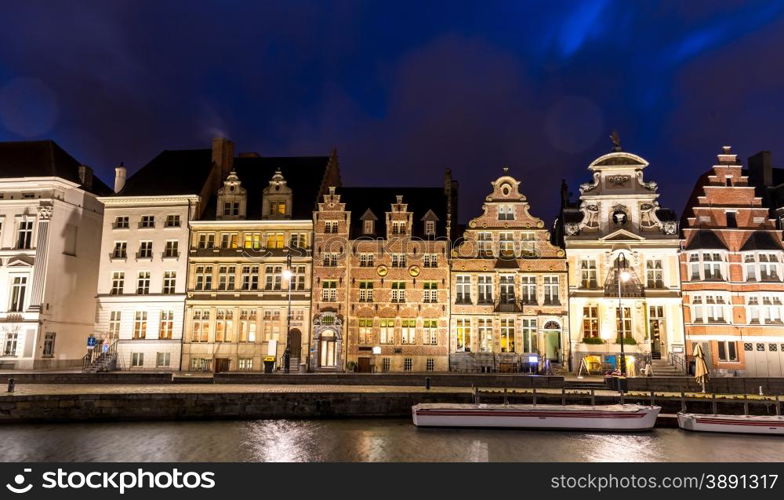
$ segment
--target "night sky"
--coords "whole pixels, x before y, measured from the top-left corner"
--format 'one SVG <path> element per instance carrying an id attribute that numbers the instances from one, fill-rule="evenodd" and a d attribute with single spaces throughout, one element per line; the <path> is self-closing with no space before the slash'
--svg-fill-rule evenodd
<path id="1" fill-rule="evenodd" d="M 650 161 L 645 178 L 659 182 L 662 205 L 680 212 L 697 176 L 711 166 L 721 146 L 730 143 L 743 159 L 762 149 L 772 150 L 775 165 L 784 165 L 784 147 L 780 147 L 784 114 L 784 1 L 643 1 L 639 0 L 531 1 L 242 1 L 33 1 L 5 2 L 0 13 L 0 140 L 53 139 L 111 184 L 114 166 L 122 160 L 133 171 L 164 149 L 208 147 L 211 136 L 224 135 L 234 140 L 238 151 L 256 151 L 263 155 L 324 155 L 337 146 L 345 185 L 439 185 L 448 166 L 461 183 L 460 219 L 478 215 L 482 199 L 506 164 L 532 202 L 532 213 L 550 222 L 557 212 L 560 178 L 566 178 L 575 194 L 579 183 L 588 180 L 587 164 L 610 149 L 609 133 L 617 128 L 624 148 Z"/>

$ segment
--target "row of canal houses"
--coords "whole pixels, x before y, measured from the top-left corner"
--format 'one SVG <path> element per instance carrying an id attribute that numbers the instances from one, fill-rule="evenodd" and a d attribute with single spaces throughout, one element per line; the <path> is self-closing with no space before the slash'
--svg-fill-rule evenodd
<path id="1" fill-rule="evenodd" d="M 644 179 L 647 160 L 622 150 L 619 144 L 587 166 L 591 176 L 572 201 L 567 185 L 561 187 L 561 208 L 552 230 L 532 212 L 520 181 L 505 168 L 491 183 L 483 206 L 461 227 L 457 217 L 457 184 L 448 170 L 440 187 L 343 187 L 336 153 L 318 157 L 267 157 L 254 153 L 235 153 L 233 142 L 218 137 L 207 150 L 166 150 L 131 175 L 119 165 L 111 188 L 52 141 L 0 143 L 0 368 L 51 369 L 84 366 L 89 370 L 278 371 L 426 372 L 431 371 L 510 372 L 566 371 L 595 374 L 618 368 L 622 344 L 629 373 L 684 374 L 695 344 L 701 344 L 716 375 L 784 376 L 784 283 L 781 221 L 784 216 L 784 171 L 773 168 L 767 151 L 751 157 L 745 169 L 728 146 L 723 148 L 712 168 L 698 179 L 682 218 L 659 205 L 657 183 Z"/>

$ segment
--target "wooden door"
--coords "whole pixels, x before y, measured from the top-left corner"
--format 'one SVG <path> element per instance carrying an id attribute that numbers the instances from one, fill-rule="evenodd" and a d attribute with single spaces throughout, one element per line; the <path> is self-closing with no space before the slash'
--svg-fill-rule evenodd
<path id="1" fill-rule="evenodd" d="M 215 363 L 215 372 L 217 373 L 229 371 L 230 363 L 230 359 L 226 358 L 216 358 Z"/>
<path id="2" fill-rule="evenodd" d="M 302 338 L 301 331 L 295 328 L 290 331 L 289 338 L 290 345 L 289 346 L 290 354 L 291 358 L 300 358 L 301 352 L 301 340 Z"/>
<path id="3" fill-rule="evenodd" d="M 358 372 L 365 373 L 370 373 L 371 371 L 371 358 L 367 357 L 359 357 L 358 360 L 358 369 L 357 367 Z"/>

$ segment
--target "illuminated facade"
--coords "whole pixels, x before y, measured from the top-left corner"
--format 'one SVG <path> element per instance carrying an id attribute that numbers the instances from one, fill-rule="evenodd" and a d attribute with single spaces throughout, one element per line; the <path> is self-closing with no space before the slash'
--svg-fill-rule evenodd
<path id="1" fill-rule="evenodd" d="M 574 371 L 598 373 L 619 367 L 620 342 L 623 337 L 628 373 L 638 373 L 650 362 L 654 368 L 662 371 L 671 365 L 683 370 L 684 339 L 678 255 L 680 244 L 677 222 L 672 212 L 659 208 L 657 183 L 643 180 L 643 171 L 649 165 L 642 157 L 622 151 L 617 143 L 612 152 L 598 158 L 589 165 L 593 180 L 580 186 L 579 204 L 572 205 L 564 192 L 562 212 L 557 222 L 559 235 L 563 241 L 569 265 L 569 303 Z M 628 273 L 629 281 L 618 281 Z M 619 293 L 622 297 L 619 307 Z"/>
<path id="2" fill-rule="evenodd" d="M 92 334 L 95 308 L 94 296 L 98 273 L 99 245 L 104 208 L 96 196 L 110 192 L 109 188 L 94 176 L 90 168 L 80 164 L 52 141 L 0 142 L 0 367 L 8 369 L 55 369 L 81 367 L 83 357 L 87 352 L 87 339 Z"/>
<path id="3" fill-rule="evenodd" d="M 568 360 L 569 336 L 567 289 L 567 267 L 564 251 L 550 243 L 550 234 L 542 220 L 531 215 L 527 198 L 519 192 L 519 182 L 505 171 L 504 175 L 492 182 L 492 191 L 486 198 L 482 215 L 470 220 L 465 234 L 452 253 L 451 264 L 451 313 L 450 368 L 455 371 L 537 371 L 545 367 L 544 361 L 556 367 Z"/>
<path id="4" fill-rule="evenodd" d="M 291 365 L 294 371 L 299 370 L 301 353 L 306 352 L 309 335 L 310 273 L 310 240 L 312 220 L 291 220 L 291 192 L 271 201 L 266 189 L 262 199 L 261 219 L 246 220 L 247 193 L 236 173 L 231 172 L 218 196 L 218 214 L 215 220 L 193 221 L 191 235 L 186 314 L 186 332 L 183 345 L 183 368 L 192 371 L 262 371 L 265 360 L 273 362 L 275 368 L 281 367 L 287 340 L 291 340 Z M 285 186 L 286 180 L 277 171 L 270 181 L 270 185 Z M 287 322 L 289 306 L 289 287 L 291 292 L 291 321 Z M 286 335 L 288 324 L 292 334 Z"/>
<path id="5" fill-rule="evenodd" d="M 702 344 L 710 368 L 718 373 L 776 377 L 784 375 L 784 257 L 781 231 L 751 184 L 738 159 L 728 146 L 723 148 L 716 165 L 697 182 L 683 219 L 685 245 L 680 262 L 688 353 L 693 352 L 693 343 Z"/>
<path id="6" fill-rule="evenodd" d="M 310 368 L 314 371 L 407 372 L 448 371 L 449 269 L 447 259 L 457 185 L 447 176 L 444 188 L 332 188 L 319 204 L 314 216 L 313 297 L 311 314 L 314 323 L 311 346 Z"/>

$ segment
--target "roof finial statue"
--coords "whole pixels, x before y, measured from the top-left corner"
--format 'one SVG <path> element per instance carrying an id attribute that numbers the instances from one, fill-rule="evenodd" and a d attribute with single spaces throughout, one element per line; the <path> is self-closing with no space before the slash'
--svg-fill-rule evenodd
<path id="1" fill-rule="evenodd" d="M 508 175 L 509 171 L 509 167 L 508 166 L 504 166 L 503 168 L 502 166 L 502 169 L 505 175 Z"/>
<path id="2" fill-rule="evenodd" d="M 617 131 L 618 130 L 613 130 L 610 136 L 610 138 L 613 144 L 613 151 L 616 152 L 622 151 L 620 139 L 619 135 Z"/>

